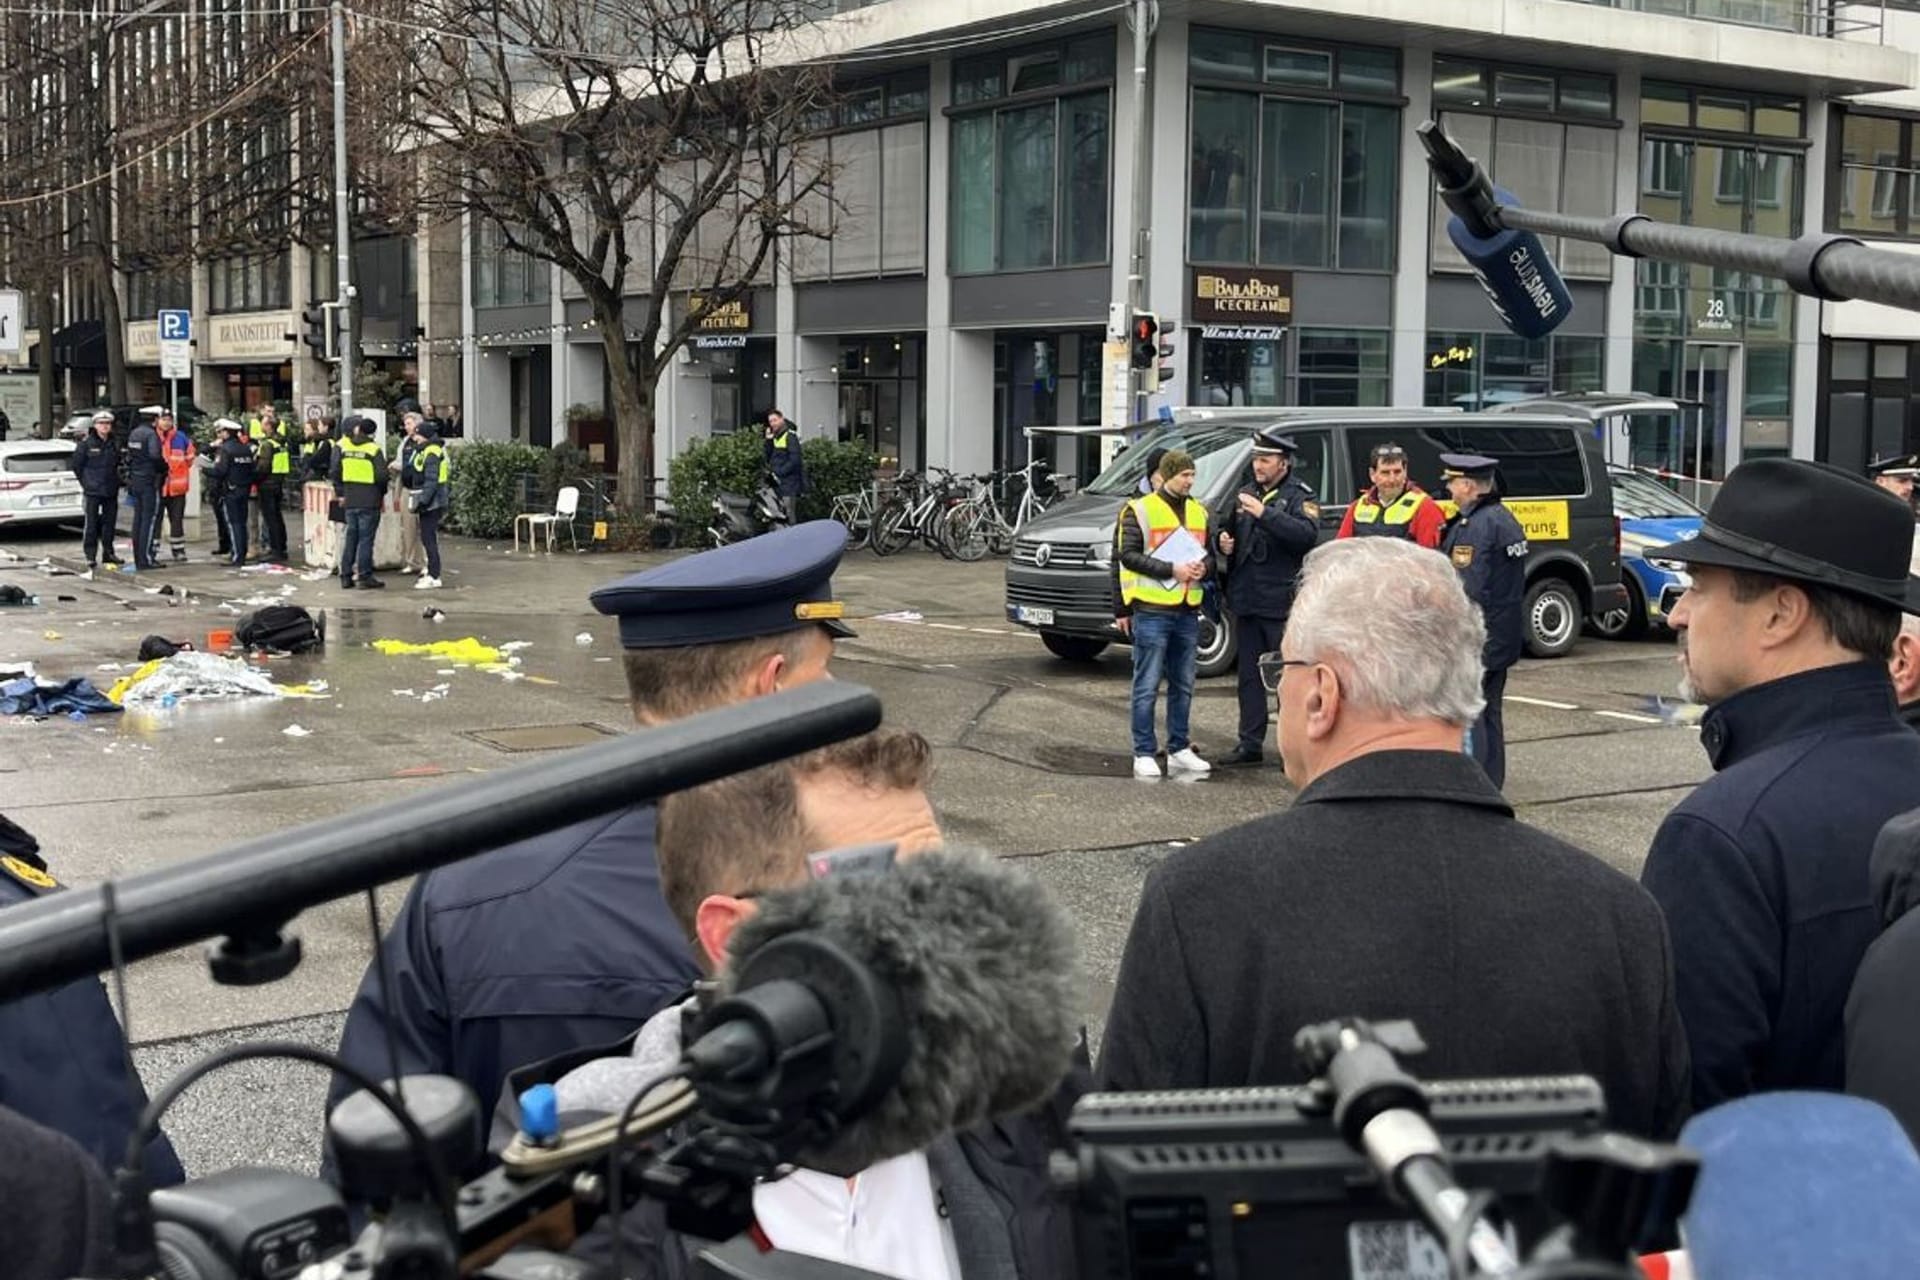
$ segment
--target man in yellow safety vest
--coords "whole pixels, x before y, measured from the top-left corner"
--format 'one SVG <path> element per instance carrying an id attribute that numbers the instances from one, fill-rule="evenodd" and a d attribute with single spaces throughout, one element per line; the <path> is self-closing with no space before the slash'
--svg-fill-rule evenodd
<path id="1" fill-rule="evenodd" d="M 1193 751 L 1190 740 L 1189 723 L 1196 664 L 1203 582 L 1213 573 L 1205 506 L 1191 495 L 1196 476 L 1194 458 L 1177 447 L 1167 452 L 1160 462 L 1161 488 L 1129 502 L 1120 519 L 1119 577 L 1122 607 L 1130 612 L 1133 665 L 1131 720 L 1135 778 L 1160 778 L 1153 712 L 1162 680 L 1166 680 L 1168 769 L 1198 774 L 1210 773 L 1210 765 Z"/>
<path id="2" fill-rule="evenodd" d="M 334 452 L 332 479 L 343 500 L 345 525 L 338 566 L 342 588 L 352 589 L 356 584 L 363 589 L 377 589 L 386 585 L 374 575 L 374 546 L 387 484 L 382 450 L 372 437 L 374 423 L 363 415 L 352 415 L 342 424 L 349 436 L 338 444 Z"/>

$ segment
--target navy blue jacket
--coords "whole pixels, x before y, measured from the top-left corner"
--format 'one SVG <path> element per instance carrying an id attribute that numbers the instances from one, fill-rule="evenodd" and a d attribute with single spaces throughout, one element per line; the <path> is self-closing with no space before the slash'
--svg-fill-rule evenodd
<path id="1" fill-rule="evenodd" d="M 251 442 L 231 437 L 217 446 L 213 475 L 221 493 L 246 493 L 255 483 L 258 457 L 256 448 Z"/>
<path id="2" fill-rule="evenodd" d="M 766 468 L 771 472 L 777 493 L 784 498 L 798 497 L 805 489 L 805 474 L 801 437 L 792 424 L 788 423 L 779 435 L 764 438 L 764 455 Z"/>
<path id="3" fill-rule="evenodd" d="M 108 1173 L 119 1168 L 125 1157 L 126 1143 L 148 1098 L 139 1080 L 130 1080 L 121 1028 L 98 977 L 87 977 L 52 990 L 0 1002 L 0 1103 L 29 1119 L 68 1136 L 94 1156 Z M 51 884 L 30 836 L 0 817 L 0 854 L 13 861 L 0 863 L 0 908 L 61 891 Z M 170 1186 L 184 1181 L 184 1170 L 163 1132 L 145 1148 L 145 1172 L 152 1186 Z"/>
<path id="4" fill-rule="evenodd" d="M 1695 1110 L 1754 1092 L 1783 1089 L 1839 1090 L 1844 1086 L 1843 1013 L 1857 967 L 1880 925 L 1870 886 L 1869 858 L 1882 825 L 1920 798 L 1920 738 L 1899 722 L 1885 665 L 1861 661 L 1794 675 L 1746 689 L 1712 708 L 1701 724 L 1701 740 L 1717 773 L 1672 811 L 1655 835 L 1641 881 L 1665 909 L 1674 946 L 1677 1001 L 1691 1046 Z"/>
<path id="5" fill-rule="evenodd" d="M 129 485 L 137 489 L 156 486 L 166 475 L 166 465 L 158 434 L 150 422 L 144 421 L 134 427 L 128 437 L 126 451 L 126 474 Z"/>
<path id="6" fill-rule="evenodd" d="M 110 498 L 116 495 L 120 486 L 119 475 L 120 449 L 111 437 L 103 438 L 90 428 L 77 443 L 70 461 L 70 468 L 80 481 L 84 493 L 89 496 Z"/>
<path id="7" fill-rule="evenodd" d="M 1446 526 L 1440 550 L 1449 556 L 1459 573 L 1467 595 L 1481 608 L 1487 631 L 1482 660 L 1488 672 L 1509 669 L 1521 656 L 1524 640 L 1523 604 L 1528 546 L 1523 528 L 1496 495 L 1488 495 L 1454 517 Z"/>
<path id="8" fill-rule="evenodd" d="M 376 968 L 370 965 L 348 1014 L 338 1053 L 349 1063 L 383 1080 L 392 1076 L 385 1029 L 393 1028 L 403 1074 L 441 1073 L 467 1082 L 487 1115 L 511 1069 L 629 1034 L 700 976 L 690 946 L 662 896 L 654 847 L 655 809 L 637 805 L 439 869 L 417 880 L 382 943 L 393 986 L 394 1008 L 386 1006 Z M 328 1109 L 356 1088 L 337 1076 L 329 1092 Z"/>
<path id="9" fill-rule="evenodd" d="M 1230 556 L 1222 550 L 1220 562 L 1226 571 L 1225 598 L 1235 615 L 1280 618 L 1289 616 L 1301 561 L 1317 542 L 1319 512 L 1314 491 L 1290 474 L 1270 491 L 1256 482 L 1238 488 L 1212 520 L 1216 535 L 1231 534 L 1235 546 Z M 1264 511 L 1256 518 L 1238 510 L 1238 495 L 1249 494 L 1264 501 Z"/>

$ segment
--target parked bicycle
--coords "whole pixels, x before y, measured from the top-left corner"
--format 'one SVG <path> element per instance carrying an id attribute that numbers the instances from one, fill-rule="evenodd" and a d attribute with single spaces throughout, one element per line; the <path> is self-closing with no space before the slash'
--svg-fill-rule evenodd
<path id="1" fill-rule="evenodd" d="M 954 557 L 941 534 L 947 511 L 967 499 L 961 480 L 950 470 L 930 466 L 927 471 L 939 477 L 936 482 L 910 472 L 902 473 L 896 484 L 896 494 L 876 514 L 873 526 L 872 547 L 881 556 L 896 554 L 918 538 L 948 558 Z"/>
<path id="2" fill-rule="evenodd" d="M 995 555 L 1009 555 L 1017 531 L 1046 508 L 1059 493 L 1051 478 L 1051 468 L 1044 458 L 1035 457 L 1017 472 L 994 472 L 987 476 L 972 478 L 973 490 L 966 501 L 950 509 L 940 536 L 954 558 L 972 563 L 991 551 Z"/>
<path id="3" fill-rule="evenodd" d="M 829 515 L 849 529 L 848 551 L 857 550 L 871 543 L 876 511 L 880 505 L 876 496 L 880 488 L 880 482 L 876 481 L 856 492 L 840 494 L 833 498 Z"/>

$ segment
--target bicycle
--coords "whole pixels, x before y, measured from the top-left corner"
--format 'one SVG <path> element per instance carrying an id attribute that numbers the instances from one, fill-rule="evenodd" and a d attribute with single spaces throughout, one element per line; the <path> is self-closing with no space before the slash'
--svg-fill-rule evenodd
<path id="1" fill-rule="evenodd" d="M 1053 489 L 1048 462 L 1037 456 L 1016 472 L 994 472 L 984 478 L 974 478 L 975 490 L 965 502 L 950 512 L 942 531 L 956 559 L 976 561 L 990 550 L 997 555 L 1009 555 L 1018 530 L 1045 510 L 1052 499 L 1039 496 L 1042 484 Z M 1019 503 L 1008 504 L 1010 486 L 1017 477 L 1022 489 Z M 1006 514 L 1009 504 L 1013 512 L 1011 520 Z"/>
<path id="2" fill-rule="evenodd" d="M 963 500 L 955 495 L 956 478 L 952 472 L 940 467 L 929 467 L 928 471 L 940 475 L 937 484 L 912 473 L 903 473 L 898 482 L 898 493 L 875 516 L 871 546 L 881 556 L 896 554 L 917 539 L 924 540 L 949 559 L 953 554 L 938 534 L 946 512 L 953 503 Z"/>
<path id="3" fill-rule="evenodd" d="M 876 481 L 858 491 L 836 495 L 832 501 L 829 518 L 844 524 L 849 530 L 847 549 L 851 552 L 868 545 L 872 539 L 877 504 L 875 495 L 880 483 Z"/>

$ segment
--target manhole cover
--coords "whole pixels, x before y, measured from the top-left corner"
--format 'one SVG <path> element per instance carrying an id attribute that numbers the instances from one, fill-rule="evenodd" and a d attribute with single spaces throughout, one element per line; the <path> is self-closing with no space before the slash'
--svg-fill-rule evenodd
<path id="1" fill-rule="evenodd" d="M 502 752 L 513 753 L 555 750 L 588 745 L 619 734 L 617 730 L 593 723 L 529 726 L 467 731 L 465 736 Z"/>

